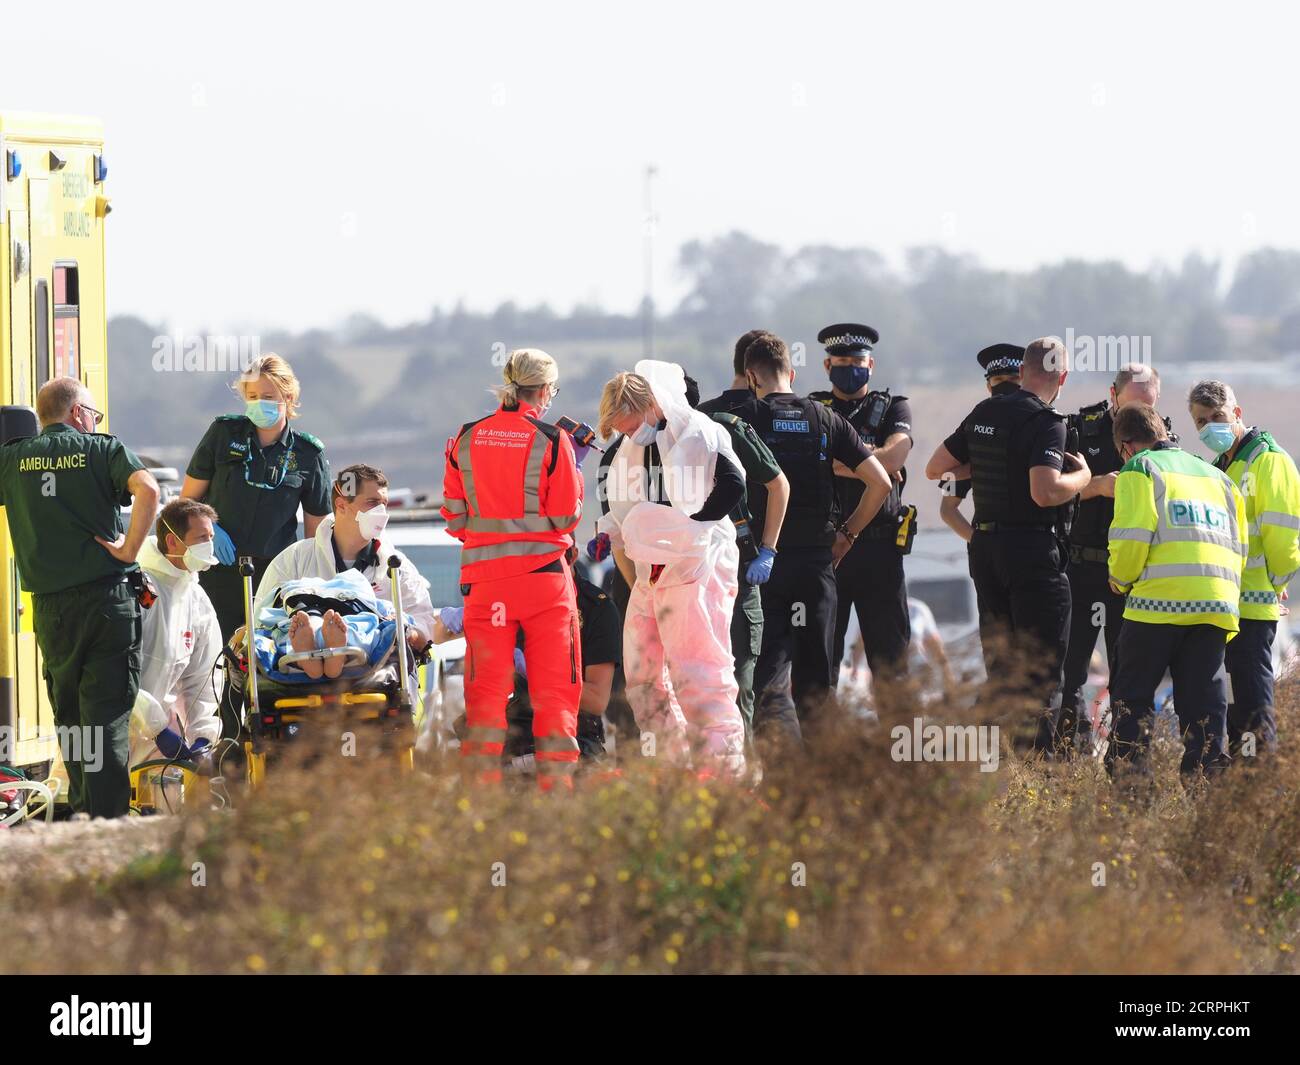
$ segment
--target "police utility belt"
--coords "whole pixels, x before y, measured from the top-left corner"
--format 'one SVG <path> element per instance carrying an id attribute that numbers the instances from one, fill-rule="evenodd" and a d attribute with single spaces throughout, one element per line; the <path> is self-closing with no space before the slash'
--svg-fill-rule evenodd
<path id="1" fill-rule="evenodd" d="M 875 527 L 869 526 L 851 538 L 854 544 L 860 541 L 892 542 L 903 556 L 909 554 L 914 542 L 917 526 L 917 506 L 910 504 L 903 504 L 893 524 Z M 847 530 L 843 525 L 839 529 L 849 535 Z"/>

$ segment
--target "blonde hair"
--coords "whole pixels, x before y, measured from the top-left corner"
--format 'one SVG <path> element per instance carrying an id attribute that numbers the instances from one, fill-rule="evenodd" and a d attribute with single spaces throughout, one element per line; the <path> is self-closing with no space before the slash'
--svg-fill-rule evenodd
<path id="1" fill-rule="evenodd" d="M 508 407 L 518 406 L 519 392 L 529 392 L 558 382 L 558 368 L 554 359 L 547 353 L 539 349 L 524 348 L 511 351 L 503 368 L 503 385 L 494 386 L 492 390 L 502 404 Z"/>
<path id="2" fill-rule="evenodd" d="M 613 435 L 613 420 L 628 414 L 641 413 L 651 409 L 654 400 L 649 381 L 639 374 L 624 371 L 619 373 L 604 385 L 600 402 L 598 432 L 603 439 Z"/>
<path id="3" fill-rule="evenodd" d="M 253 360 L 231 388 L 243 399 L 247 399 L 245 386 L 254 383 L 260 378 L 264 376 L 271 380 L 285 399 L 287 418 L 294 418 L 298 416 L 300 395 L 301 390 L 299 381 L 288 362 L 277 354 L 269 353 Z"/>

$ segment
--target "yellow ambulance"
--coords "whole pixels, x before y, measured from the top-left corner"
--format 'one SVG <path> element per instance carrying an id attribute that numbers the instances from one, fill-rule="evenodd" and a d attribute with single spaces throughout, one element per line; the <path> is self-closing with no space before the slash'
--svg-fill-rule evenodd
<path id="1" fill-rule="evenodd" d="M 105 301 L 104 222 L 109 209 L 101 122 L 91 119 L 0 111 L 0 319 L 0 437 L 7 439 L 31 431 L 36 391 L 53 376 L 78 376 L 101 402 L 107 406 L 107 346 Z M 33 630 L 31 596 L 21 588 L 9 537 L 7 520 L 0 522 L 0 761 L 39 777 L 58 758 L 53 716 L 42 678 Z"/>

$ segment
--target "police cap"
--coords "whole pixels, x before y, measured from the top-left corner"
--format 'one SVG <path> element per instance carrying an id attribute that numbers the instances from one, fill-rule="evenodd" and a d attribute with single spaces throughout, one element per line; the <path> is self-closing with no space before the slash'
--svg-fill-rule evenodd
<path id="1" fill-rule="evenodd" d="M 987 347 L 979 352 L 977 360 L 985 372 L 986 379 L 1002 375 L 1019 374 L 1024 358 L 1025 350 L 1023 346 L 1006 343 L 999 343 Z"/>
<path id="2" fill-rule="evenodd" d="M 844 323 L 829 326 L 821 330 L 817 336 L 818 343 L 824 346 L 828 355 L 834 356 L 864 354 L 870 352 L 879 339 L 878 331 L 869 326 L 851 323 Z"/>

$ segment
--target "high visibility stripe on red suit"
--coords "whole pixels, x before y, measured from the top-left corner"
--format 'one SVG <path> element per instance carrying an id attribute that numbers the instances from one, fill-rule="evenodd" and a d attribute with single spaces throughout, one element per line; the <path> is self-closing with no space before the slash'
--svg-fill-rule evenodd
<path id="1" fill-rule="evenodd" d="M 511 411 L 500 407 L 494 414 L 464 426 L 446 447 L 442 513 L 449 532 L 463 542 L 461 583 L 503 578 L 530 572 L 561 557 L 572 541 L 569 533 L 579 525 L 584 489 L 568 434 L 538 419 L 536 409 L 526 403 Z"/>
<path id="2" fill-rule="evenodd" d="M 532 706 L 538 780 L 542 790 L 570 789 L 579 754 L 576 736 L 578 708 L 582 689 L 582 665 L 575 589 L 568 565 L 562 562 L 560 572 L 530 573 L 511 578 L 473 583 L 466 598 L 464 622 L 467 645 L 464 682 L 469 736 L 461 748 L 465 766 L 478 781 L 493 782 L 501 778 L 501 758 L 507 725 L 506 707 L 514 686 L 514 652 L 518 632 L 523 631 L 525 667 Z"/>
<path id="3" fill-rule="evenodd" d="M 517 410 L 498 409 L 494 414 L 463 427 L 447 446 L 442 509 L 450 533 L 462 541 L 461 582 L 471 587 L 465 599 L 467 738 L 460 753 L 473 778 L 490 783 L 501 779 L 501 760 L 506 728 L 506 704 L 513 691 L 515 644 L 522 629 L 530 699 L 533 706 L 538 780 L 542 790 L 570 789 L 578 757 L 576 730 L 582 678 L 575 585 L 563 558 L 582 513 L 583 487 L 568 434 L 539 421 L 535 407 L 521 405 Z M 558 562 L 559 571 L 537 571 Z"/>

